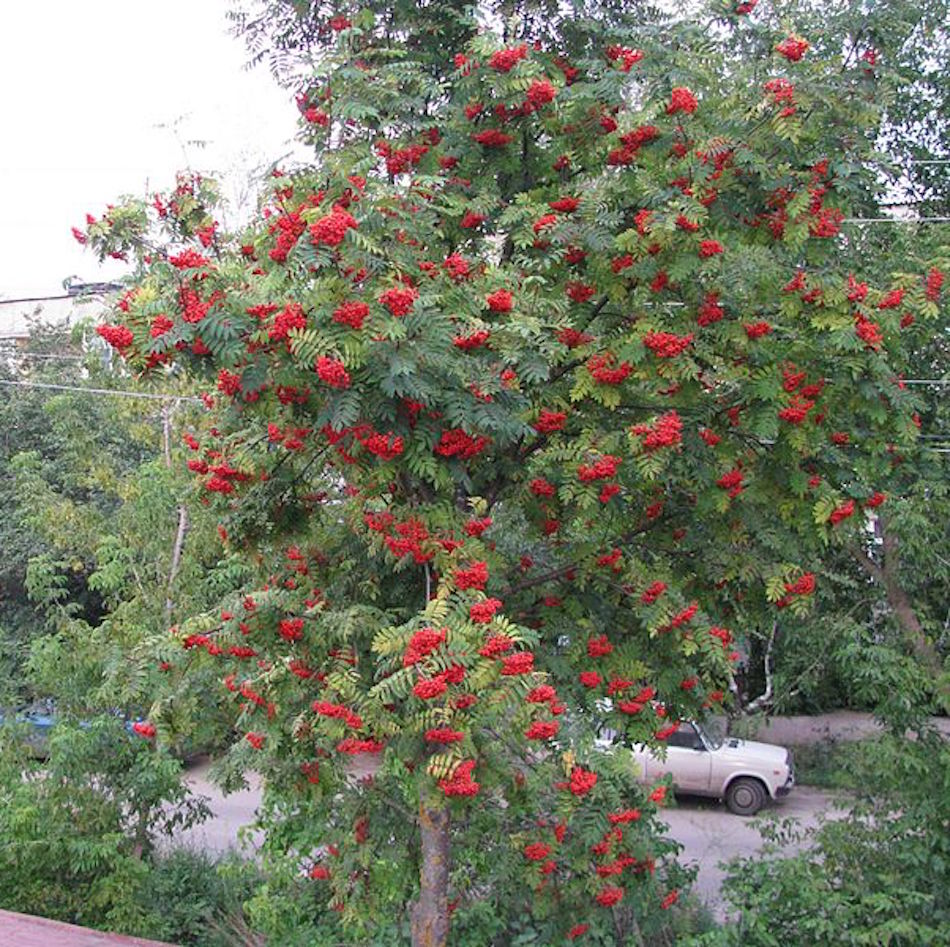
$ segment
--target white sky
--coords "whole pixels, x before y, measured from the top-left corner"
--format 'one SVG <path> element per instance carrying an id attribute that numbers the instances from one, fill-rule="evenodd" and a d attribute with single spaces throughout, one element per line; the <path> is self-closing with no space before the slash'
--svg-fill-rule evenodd
<path id="1" fill-rule="evenodd" d="M 126 193 L 142 194 L 170 186 L 177 170 L 189 166 L 202 172 L 227 172 L 235 186 L 253 169 L 290 151 L 297 113 L 290 95 L 273 84 L 266 67 L 245 71 L 246 52 L 241 40 L 227 33 L 228 0 L 164 0 L 156 4 L 137 0 L 36 0 L 25 3 L 4 3 L 0 27 L 0 298 L 59 294 L 63 279 L 74 274 L 86 281 L 103 280 L 122 272 L 121 264 L 100 265 L 71 238 L 70 226 L 82 226 L 87 211 L 99 217 L 107 203 Z M 197 138 L 209 143 L 203 149 L 187 143 Z"/>

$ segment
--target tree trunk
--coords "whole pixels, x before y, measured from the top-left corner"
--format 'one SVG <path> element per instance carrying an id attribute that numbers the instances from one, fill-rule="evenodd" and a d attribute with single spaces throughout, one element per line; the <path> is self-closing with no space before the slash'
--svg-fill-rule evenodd
<path id="1" fill-rule="evenodd" d="M 934 675 L 936 689 L 946 708 L 950 710 L 950 684 L 943 669 L 943 660 L 931 641 L 927 637 L 910 600 L 897 578 L 885 570 L 883 580 L 888 602 L 901 629 L 916 658 Z"/>
<path id="2" fill-rule="evenodd" d="M 935 689 L 945 707 L 950 711 L 950 680 L 943 668 L 943 660 L 934 645 L 927 637 L 916 614 L 914 607 L 900 581 L 899 570 L 899 540 L 895 532 L 886 530 L 884 518 L 878 517 L 877 528 L 882 540 L 882 558 L 879 565 L 864 549 L 851 547 L 851 553 L 855 559 L 873 579 L 883 587 L 887 600 L 905 640 L 916 657 L 933 676 Z"/>
<path id="3" fill-rule="evenodd" d="M 410 906 L 411 935 L 413 947 L 446 947 L 449 927 L 448 904 L 448 888 L 450 849 L 449 831 L 450 823 L 448 810 L 436 800 L 421 799 L 419 807 L 419 822 L 421 847 L 420 890 L 418 899 Z"/>

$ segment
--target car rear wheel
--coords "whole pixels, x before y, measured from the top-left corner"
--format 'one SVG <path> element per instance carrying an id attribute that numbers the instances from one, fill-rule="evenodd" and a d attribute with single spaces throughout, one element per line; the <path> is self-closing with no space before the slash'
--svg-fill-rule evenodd
<path id="1" fill-rule="evenodd" d="M 765 804 L 767 799 L 767 792 L 761 783 L 757 779 L 741 777 L 734 780 L 729 786 L 726 792 L 725 801 L 729 810 L 735 814 L 745 816 L 755 815 Z"/>

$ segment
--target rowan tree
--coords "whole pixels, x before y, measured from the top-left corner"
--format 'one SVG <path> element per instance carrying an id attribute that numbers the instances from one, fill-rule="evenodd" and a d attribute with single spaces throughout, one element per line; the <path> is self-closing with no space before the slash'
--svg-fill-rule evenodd
<path id="1" fill-rule="evenodd" d="M 136 370 L 160 379 L 177 372 L 213 380 L 208 422 L 187 435 L 201 498 L 222 510 L 221 538 L 260 572 L 260 580 L 172 629 L 161 655 L 183 687 L 197 668 L 218 667 L 244 736 L 232 754 L 232 770 L 253 766 L 267 775 L 267 855 L 291 864 L 284 881 L 318 893 L 265 919 L 287 944 L 317 903 L 335 909 L 319 923 L 374 943 L 400 942 L 390 914 L 406 906 L 413 945 L 444 944 L 474 918 L 504 940 L 520 925 L 549 942 L 625 943 L 660 925 L 680 883 L 655 824 L 667 787 L 636 787 L 626 758 L 595 749 L 596 720 L 638 742 L 661 744 L 678 724 L 722 703 L 737 657 L 735 620 L 811 607 L 816 549 L 859 536 L 897 453 L 916 439 L 915 398 L 895 377 L 904 329 L 935 317 L 941 271 L 865 275 L 840 268 L 837 235 L 868 184 L 860 161 L 877 111 L 874 77 L 860 58 L 843 63 L 812 56 L 810 39 L 747 19 L 755 3 L 727 3 L 710 13 L 712 34 L 750 33 L 750 69 L 720 69 L 694 25 L 572 48 L 472 26 L 465 48 L 447 49 L 441 71 L 366 9 L 327 14 L 323 56 L 298 92 L 303 136 L 315 147 L 311 166 L 275 170 L 257 218 L 240 234 L 221 233 L 209 181 L 182 176 L 173 192 L 113 206 L 79 235 L 99 253 L 126 253 L 136 270 L 102 334 Z M 160 740 L 174 709 L 159 700 L 151 714 Z"/>

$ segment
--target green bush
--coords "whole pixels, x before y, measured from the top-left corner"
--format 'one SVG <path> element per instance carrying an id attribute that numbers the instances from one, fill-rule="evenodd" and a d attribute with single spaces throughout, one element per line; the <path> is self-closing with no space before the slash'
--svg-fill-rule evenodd
<path id="1" fill-rule="evenodd" d="M 874 740 L 850 741 L 829 740 L 813 744 L 787 745 L 794 755 L 797 784 L 826 789 L 849 790 L 858 788 L 861 781 L 857 771 L 877 749 Z"/>
<path id="2" fill-rule="evenodd" d="M 149 915 L 148 936 L 186 947 L 232 947 L 249 943 L 248 931 L 244 918 L 243 903 L 260 883 L 259 873 L 252 863 L 234 858 L 219 861 L 207 853 L 185 849 L 177 849 L 152 860 L 140 899 Z"/>
<path id="3" fill-rule="evenodd" d="M 132 933 L 148 932 L 148 909 L 141 898 L 151 872 L 150 858 L 158 836 L 191 826 L 208 812 L 204 804 L 189 795 L 180 778 L 180 764 L 125 728 L 123 721 L 110 715 L 77 724 L 59 723 L 50 737 L 48 760 L 42 763 L 32 758 L 29 747 L 13 727 L 0 733 L 0 907 L 79 924 Z"/>

